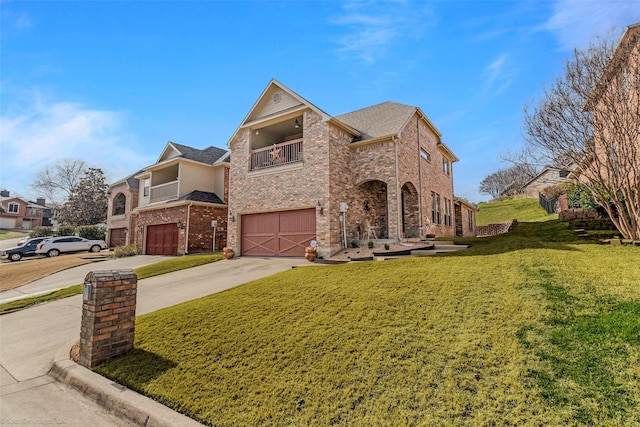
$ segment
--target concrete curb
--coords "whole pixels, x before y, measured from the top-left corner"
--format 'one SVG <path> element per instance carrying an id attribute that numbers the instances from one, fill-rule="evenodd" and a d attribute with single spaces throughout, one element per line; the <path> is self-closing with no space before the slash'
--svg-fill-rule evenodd
<path id="1" fill-rule="evenodd" d="M 60 382 L 83 393 L 87 398 L 95 402 L 109 412 L 116 416 L 127 420 L 141 426 L 150 427 L 193 427 L 203 425 L 194 420 L 178 413 L 155 401 L 110 380 L 72 361 L 69 355 L 70 349 L 77 340 L 73 340 L 60 349 L 54 356 L 48 375 Z"/>

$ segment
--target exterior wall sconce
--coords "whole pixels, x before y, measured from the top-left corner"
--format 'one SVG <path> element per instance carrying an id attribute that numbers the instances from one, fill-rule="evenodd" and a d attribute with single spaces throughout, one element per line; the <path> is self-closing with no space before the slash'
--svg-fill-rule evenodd
<path id="1" fill-rule="evenodd" d="M 319 212 L 320 215 L 324 215 L 324 209 L 322 205 L 321 206 L 320 201 L 318 201 L 316 207 L 316 211 Z"/>
<path id="2" fill-rule="evenodd" d="M 142 225 L 137 225 L 136 227 L 137 231 L 142 231 L 143 227 Z"/>
<path id="3" fill-rule="evenodd" d="M 178 221 L 177 223 L 177 227 L 180 229 L 183 229 L 184 227 L 184 225 L 182 221 Z"/>
<path id="4" fill-rule="evenodd" d="M 300 124 L 298 120 L 299 119 L 295 119 L 295 121 L 294 128 L 299 129 L 301 125 Z"/>
<path id="5" fill-rule="evenodd" d="M 235 222 L 235 215 L 231 212 L 229 212 L 229 220 L 233 222 Z"/>
<path id="6" fill-rule="evenodd" d="M 255 135 L 259 135 L 259 130 L 256 130 L 255 133 Z"/>

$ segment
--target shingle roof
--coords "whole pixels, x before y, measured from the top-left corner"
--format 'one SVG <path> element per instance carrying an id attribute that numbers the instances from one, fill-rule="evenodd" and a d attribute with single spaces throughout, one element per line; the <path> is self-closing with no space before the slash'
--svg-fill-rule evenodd
<path id="1" fill-rule="evenodd" d="M 374 138 L 399 133 L 408 120 L 416 111 L 416 107 L 388 101 L 348 113 L 336 116 L 335 118 L 359 131 L 363 134 L 363 139 Z"/>
<path id="2" fill-rule="evenodd" d="M 180 144 L 172 142 L 171 143 L 176 149 L 182 153 L 182 157 L 191 160 L 197 161 L 203 163 L 212 164 L 217 161 L 220 157 L 225 156 L 226 150 L 211 146 L 204 149 L 198 149 Z"/>
<path id="3" fill-rule="evenodd" d="M 177 199 L 177 200 L 181 201 L 186 200 L 202 202 L 210 203 L 223 204 L 225 203 L 213 192 L 207 192 L 196 190 L 191 192 Z"/>

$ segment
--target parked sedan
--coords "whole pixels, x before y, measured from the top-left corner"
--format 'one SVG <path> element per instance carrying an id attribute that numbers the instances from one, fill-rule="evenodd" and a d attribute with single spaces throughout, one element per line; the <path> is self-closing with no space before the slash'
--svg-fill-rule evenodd
<path id="1" fill-rule="evenodd" d="M 89 240 L 84 238 L 73 236 L 63 236 L 50 239 L 40 243 L 36 251 L 37 254 L 45 254 L 49 257 L 53 257 L 58 256 L 60 253 L 88 251 L 93 252 L 99 252 L 103 249 L 107 248 L 106 242 L 101 240 Z"/>
<path id="2" fill-rule="evenodd" d="M 2 251 L 1 256 L 7 256 L 9 260 L 14 261 L 18 261 L 24 257 L 28 257 L 37 255 L 36 251 L 39 244 L 44 241 L 51 238 L 49 237 L 38 237 L 29 239 L 25 242 L 19 246 L 12 248 L 7 249 Z"/>

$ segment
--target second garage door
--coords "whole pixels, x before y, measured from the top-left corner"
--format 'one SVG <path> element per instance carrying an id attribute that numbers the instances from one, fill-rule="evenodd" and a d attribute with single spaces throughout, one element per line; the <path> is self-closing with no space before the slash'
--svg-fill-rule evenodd
<path id="1" fill-rule="evenodd" d="M 178 251 L 178 228 L 176 223 L 172 223 L 168 224 L 165 224 L 149 226 L 147 228 L 146 251 L 144 252 L 148 255 L 169 255 L 176 256 Z"/>
<path id="2" fill-rule="evenodd" d="M 292 211 L 274 212 L 259 214 L 243 215 L 241 220 L 242 244 L 241 255 L 270 256 L 304 256 L 305 249 L 316 236 L 315 209 L 305 209 Z"/>

